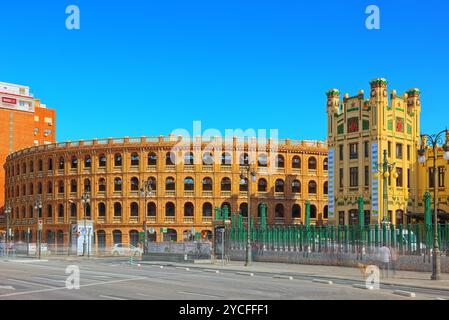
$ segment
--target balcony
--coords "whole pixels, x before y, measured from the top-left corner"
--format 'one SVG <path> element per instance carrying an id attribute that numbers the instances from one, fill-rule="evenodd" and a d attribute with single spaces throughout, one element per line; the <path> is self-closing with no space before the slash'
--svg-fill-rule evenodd
<path id="1" fill-rule="evenodd" d="M 231 191 L 221 191 L 221 196 L 224 197 L 231 197 Z"/>
<path id="2" fill-rule="evenodd" d="M 57 222 L 59 224 L 63 224 L 64 222 L 64 218 L 62 217 L 58 217 Z"/>
<path id="3" fill-rule="evenodd" d="M 239 197 L 243 198 L 247 198 L 248 196 L 248 192 L 246 191 L 240 191 L 239 193 Z"/>
<path id="4" fill-rule="evenodd" d="M 203 191 L 202 194 L 203 197 L 213 197 L 213 191 Z"/>
<path id="5" fill-rule="evenodd" d="M 156 165 L 148 165 L 147 167 L 147 171 L 154 172 L 156 172 L 157 168 L 156 170 Z"/>
<path id="6" fill-rule="evenodd" d="M 106 173 L 106 167 L 98 167 L 97 169 L 97 173 Z"/>
<path id="7" fill-rule="evenodd" d="M 195 168 L 194 165 L 184 165 L 184 171 L 189 172 L 193 172 Z"/>
<path id="8" fill-rule="evenodd" d="M 184 191 L 184 196 L 189 197 L 193 197 L 195 196 L 195 192 L 192 190 L 186 190 L 188 191 Z"/>
<path id="9" fill-rule="evenodd" d="M 279 217 L 277 217 L 274 219 L 274 223 L 277 224 L 285 224 L 285 218 Z"/>
<path id="10" fill-rule="evenodd" d="M 185 222 L 183 223 L 194 223 L 194 217 L 184 217 L 183 221 Z"/>
<path id="11" fill-rule="evenodd" d="M 300 224 L 302 223 L 302 222 L 301 218 L 293 218 L 292 220 L 293 224 L 297 224 L 295 225 Z"/>
<path id="12" fill-rule="evenodd" d="M 105 223 L 105 217 L 97 217 L 97 218 L 96 222 L 99 223 Z"/>
<path id="13" fill-rule="evenodd" d="M 147 216 L 146 218 L 147 224 L 148 222 L 151 223 L 155 223 L 156 221 L 156 216 Z"/>
<path id="14" fill-rule="evenodd" d="M 211 223 L 212 221 L 212 217 L 210 216 L 203 216 L 202 218 L 202 222 L 205 223 Z"/>
<path id="15" fill-rule="evenodd" d="M 46 218 L 45 221 L 46 224 L 53 224 L 53 218 Z"/>
<path id="16" fill-rule="evenodd" d="M 302 174 L 301 173 L 301 168 L 292 168 L 292 173 L 298 175 Z"/>
<path id="17" fill-rule="evenodd" d="M 206 172 L 212 172 L 213 170 L 213 165 L 204 165 L 203 163 L 202 168 L 202 170 Z"/>
<path id="18" fill-rule="evenodd" d="M 166 165 L 165 168 L 166 171 L 169 171 L 174 172 L 176 167 L 175 165 Z"/>
<path id="19" fill-rule="evenodd" d="M 281 199 L 285 198 L 285 193 L 283 192 L 275 192 L 274 196 L 276 200 L 277 199 Z"/>
<path id="20" fill-rule="evenodd" d="M 315 169 L 309 169 L 308 171 L 308 175 L 316 176 L 317 174 L 317 170 Z"/>
<path id="21" fill-rule="evenodd" d="M 64 170 L 62 169 L 60 169 L 56 172 L 58 172 L 58 175 L 61 175 L 59 176 L 64 175 Z"/>
<path id="22" fill-rule="evenodd" d="M 166 190 L 165 193 L 166 196 L 175 196 L 175 190 Z"/>
<path id="23" fill-rule="evenodd" d="M 122 221 L 122 217 L 120 216 L 116 216 L 114 217 L 113 218 L 113 223 L 121 223 Z"/>
<path id="24" fill-rule="evenodd" d="M 135 224 L 139 223 L 139 218 L 136 216 L 132 216 L 131 218 L 130 216 L 129 223 L 131 223 Z"/>
<path id="25" fill-rule="evenodd" d="M 231 165 L 221 165 L 220 167 L 220 171 L 223 172 L 231 172 L 232 168 L 231 169 Z"/>
<path id="26" fill-rule="evenodd" d="M 284 173 L 285 172 L 285 168 L 282 168 L 276 167 L 276 173 Z"/>
<path id="27" fill-rule="evenodd" d="M 175 217 L 165 217 L 165 223 L 175 223 Z"/>

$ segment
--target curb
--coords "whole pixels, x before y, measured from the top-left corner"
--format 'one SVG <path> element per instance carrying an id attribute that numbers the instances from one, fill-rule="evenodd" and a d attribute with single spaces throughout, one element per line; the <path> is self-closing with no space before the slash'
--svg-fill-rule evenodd
<path id="1" fill-rule="evenodd" d="M 276 279 L 280 279 L 293 280 L 293 277 L 292 276 L 278 275 L 274 275 L 273 278 Z"/>
<path id="2" fill-rule="evenodd" d="M 405 291 L 401 290 L 396 290 L 392 292 L 394 293 L 393 294 L 399 295 L 401 296 L 413 298 L 417 296 L 416 295 L 414 292 Z"/>
<path id="3" fill-rule="evenodd" d="M 355 284 L 351 287 L 362 289 L 369 290 L 373 290 L 374 288 L 373 286 L 369 286 L 368 284 L 368 286 L 363 284 Z"/>
<path id="4" fill-rule="evenodd" d="M 312 282 L 319 283 L 327 284 L 332 285 L 333 283 L 332 281 L 328 280 L 317 279 L 313 279 Z"/>
<path id="5" fill-rule="evenodd" d="M 237 275 L 243 275 L 253 277 L 254 275 L 254 273 L 250 272 L 236 272 Z"/>

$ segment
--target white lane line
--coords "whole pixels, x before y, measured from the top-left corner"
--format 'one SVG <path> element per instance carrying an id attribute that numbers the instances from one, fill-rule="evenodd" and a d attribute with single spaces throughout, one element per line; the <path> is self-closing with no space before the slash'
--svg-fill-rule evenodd
<path id="1" fill-rule="evenodd" d="M 11 286 L 0 286 L 0 289 L 7 290 L 15 290 L 15 288 Z"/>
<path id="2" fill-rule="evenodd" d="M 32 279 L 40 280 L 49 281 L 61 283 L 65 283 L 67 281 L 63 280 L 60 280 L 48 278 L 39 277 L 33 276 Z"/>
<path id="3" fill-rule="evenodd" d="M 115 297 L 113 296 L 103 295 L 99 295 L 99 297 L 108 299 L 113 300 L 128 300 L 125 298 Z"/>
<path id="4" fill-rule="evenodd" d="M 203 294 L 192 292 L 187 292 L 179 291 L 178 294 L 189 295 L 194 295 L 207 297 L 222 298 L 219 296 L 211 295 L 207 294 Z"/>
<path id="5" fill-rule="evenodd" d="M 53 287 L 48 289 L 34 290 L 16 293 L 6 294 L 0 295 L 0 297 L 4 297 L 15 296 L 30 294 L 46 292 L 49 292 L 61 290 L 66 290 L 66 287 Z M 80 288 L 86 287 L 103 285 L 112 284 L 131 281 L 142 280 L 147 279 L 147 277 L 135 277 L 137 278 L 116 280 L 105 282 L 100 282 L 83 285 L 80 285 Z M 33 284 L 35 283 L 31 283 L 29 284 Z"/>
<path id="6" fill-rule="evenodd" d="M 53 286 L 49 285 L 47 285 L 35 282 L 30 282 L 28 281 L 15 279 L 9 278 L 8 281 L 18 282 L 19 283 L 35 286 L 40 286 L 53 289 L 57 289 L 58 287 Z"/>

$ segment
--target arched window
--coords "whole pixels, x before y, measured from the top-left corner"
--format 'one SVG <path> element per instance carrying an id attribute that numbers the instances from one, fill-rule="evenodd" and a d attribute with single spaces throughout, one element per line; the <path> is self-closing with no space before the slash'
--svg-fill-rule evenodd
<path id="1" fill-rule="evenodd" d="M 139 157 L 138 153 L 135 152 L 131 154 L 131 166 L 139 166 Z"/>
<path id="2" fill-rule="evenodd" d="M 117 202 L 115 203 L 114 204 L 114 217 L 121 217 L 122 215 L 122 207 L 121 203 Z"/>
<path id="3" fill-rule="evenodd" d="M 210 152 L 205 152 L 203 155 L 203 160 L 202 158 L 203 165 L 212 165 L 214 162 L 214 157 L 212 153 Z"/>
<path id="4" fill-rule="evenodd" d="M 29 195 L 33 195 L 34 193 L 34 185 L 35 184 L 31 183 L 29 185 Z"/>
<path id="5" fill-rule="evenodd" d="M 103 154 L 101 154 L 98 159 L 99 163 L 99 167 L 102 168 L 106 167 L 107 159 L 105 155 Z"/>
<path id="6" fill-rule="evenodd" d="M 122 155 L 118 153 L 114 155 L 114 166 L 117 167 L 121 167 L 122 165 Z"/>
<path id="7" fill-rule="evenodd" d="M 176 161 L 176 155 L 172 152 L 167 152 L 166 155 L 166 165 L 175 165 Z"/>
<path id="8" fill-rule="evenodd" d="M 323 211 L 323 217 L 324 219 L 328 219 L 328 206 L 326 206 L 328 205 L 324 206 Z"/>
<path id="9" fill-rule="evenodd" d="M 47 205 L 46 216 L 48 218 L 52 218 L 53 214 L 52 205 Z"/>
<path id="10" fill-rule="evenodd" d="M 175 206 L 172 202 L 168 202 L 167 204 L 166 202 L 165 212 L 165 216 L 168 217 L 174 217 L 175 215 Z"/>
<path id="11" fill-rule="evenodd" d="M 323 162 L 323 169 L 324 171 L 328 171 L 328 158 L 325 158 Z"/>
<path id="12" fill-rule="evenodd" d="M 59 180 L 58 183 L 58 192 L 59 194 L 63 194 L 64 192 L 64 184 L 63 180 Z"/>
<path id="13" fill-rule="evenodd" d="M 308 187 L 308 193 L 311 194 L 316 194 L 317 192 L 317 186 L 316 182 L 312 180 L 312 181 L 309 182 Z"/>
<path id="14" fill-rule="evenodd" d="M 47 169 L 48 171 L 52 171 L 53 169 L 53 159 L 51 158 L 50 157 L 47 161 Z"/>
<path id="15" fill-rule="evenodd" d="M 71 217 L 77 217 L 77 207 L 75 203 L 71 203 L 70 206 L 70 213 Z"/>
<path id="16" fill-rule="evenodd" d="M 149 202 L 147 205 L 147 216 L 150 217 L 156 217 L 156 204 L 153 202 Z"/>
<path id="17" fill-rule="evenodd" d="M 91 168 L 91 157 L 90 155 L 86 155 L 84 159 L 84 167 L 87 168 Z"/>
<path id="18" fill-rule="evenodd" d="M 101 217 L 105 217 L 106 215 L 106 207 L 104 203 L 102 202 L 101 201 L 98 205 L 98 216 Z"/>
<path id="19" fill-rule="evenodd" d="M 38 161 L 38 172 L 42 172 L 43 170 L 43 162 L 40 158 Z"/>
<path id="20" fill-rule="evenodd" d="M 232 161 L 232 157 L 230 153 L 226 152 L 223 152 L 221 158 L 221 165 L 231 165 Z"/>
<path id="21" fill-rule="evenodd" d="M 122 179 L 118 177 L 117 176 L 114 180 L 114 191 L 118 192 L 122 191 Z"/>
<path id="22" fill-rule="evenodd" d="M 192 203 L 190 202 L 188 202 L 184 204 L 184 216 L 187 217 L 193 217 L 194 215 L 194 207 Z"/>
<path id="23" fill-rule="evenodd" d="M 136 202 L 132 202 L 130 206 L 130 216 L 133 217 L 138 217 L 139 215 L 139 207 L 137 203 Z"/>
<path id="24" fill-rule="evenodd" d="M 203 204 L 202 212 L 202 216 L 205 217 L 212 217 L 212 204 L 207 202 Z"/>
<path id="25" fill-rule="evenodd" d="M 258 167 L 267 167 L 268 162 L 267 155 L 265 154 L 259 154 L 258 159 Z"/>
<path id="26" fill-rule="evenodd" d="M 154 152 L 150 152 L 149 154 L 148 152 L 148 165 L 151 166 L 156 166 L 157 164 L 157 156 Z"/>
<path id="27" fill-rule="evenodd" d="M 296 218 L 297 219 L 301 218 L 301 206 L 298 204 L 294 204 L 292 207 L 292 218 Z"/>
<path id="28" fill-rule="evenodd" d="M 113 239 L 114 245 L 117 244 L 123 243 L 122 242 L 122 232 L 119 230 L 114 230 L 113 233 Z"/>
<path id="29" fill-rule="evenodd" d="M 77 191 L 77 181 L 73 179 L 72 179 L 70 183 L 70 192 L 72 193 L 76 193 Z"/>
<path id="30" fill-rule="evenodd" d="M 229 202 L 223 202 L 221 206 L 222 211 L 226 206 L 228 210 L 228 213 L 231 212 L 231 206 Z"/>
<path id="31" fill-rule="evenodd" d="M 230 178 L 226 177 L 221 180 L 221 191 L 231 191 L 231 182 Z"/>
<path id="32" fill-rule="evenodd" d="M 184 180 L 184 190 L 187 191 L 193 191 L 194 189 L 194 179 L 190 177 L 186 177 Z"/>
<path id="33" fill-rule="evenodd" d="M 76 169 L 78 166 L 78 160 L 76 156 L 72 156 L 71 161 L 71 169 Z"/>
<path id="34" fill-rule="evenodd" d="M 64 164 L 65 162 L 63 157 L 59 158 L 58 164 L 58 168 L 59 170 L 63 170 L 64 168 Z"/>
<path id="35" fill-rule="evenodd" d="M 26 174 L 26 163 L 23 163 L 22 165 L 22 169 L 21 173 L 24 174 Z"/>
<path id="36" fill-rule="evenodd" d="M 285 160 L 283 155 L 277 155 L 276 158 L 276 167 L 279 168 L 284 168 L 285 166 Z"/>
<path id="37" fill-rule="evenodd" d="M 153 192 L 157 190 L 157 181 L 155 177 L 149 177 L 148 180 L 147 180 L 151 188 L 151 189 Z"/>
<path id="38" fill-rule="evenodd" d="M 275 192 L 278 193 L 283 193 L 284 191 L 284 181 L 282 179 L 278 179 L 277 181 L 276 179 L 275 186 Z"/>
<path id="39" fill-rule="evenodd" d="M 84 191 L 90 192 L 91 190 L 91 183 L 90 179 L 85 179 L 84 182 Z"/>
<path id="40" fill-rule="evenodd" d="M 59 204 L 58 207 L 58 218 L 64 218 L 64 206 L 63 204 Z"/>
<path id="41" fill-rule="evenodd" d="M 239 190 L 242 192 L 247 192 L 248 190 L 248 179 L 246 178 L 244 178 L 239 180 L 240 181 L 239 186 Z"/>
<path id="42" fill-rule="evenodd" d="M 312 219 L 316 219 L 317 217 L 317 209 L 315 205 L 311 205 L 310 208 L 310 218 Z"/>
<path id="43" fill-rule="evenodd" d="M 262 178 L 260 180 L 259 178 L 258 185 L 258 192 L 266 192 L 267 190 L 267 183 L 266 179 Z"/>
<path id="44" fill-rule="evenodd" d="M 138 191 L 139 189 L 139 179 L 137 177 L 133 177 L 132 179 L 131 177 L 131 184 L 130 182 L 131 187 L 131 191 Z"/>
<path id="45" fill-rule="evenodd" d="M 316 170 L 317 168 L 317 162 L 315 157 L 310 157 L 308 160 L 308 169 L 311 170 Z"/>
<path id="46" fill-rule="evenodd" d="M 294 180 L 292 183 L 292 193 L 301 193 L 301 184 L 299 180 Z"/>
<path id="47" fill-rule="evenodd" d="M 184 164 L 187 165 L 193 165 L 194 163 L 194 156 L 193 152 L 187 152 L 184 157 Z"/>
<path id="48" fill-rule="evenodd" d="M 292 159 L 292 168 L 296 169 L 300 169 L 301 167 L 301 158 L 298 156 L 294 156 Z"/>
<path id="49" fill-rule="evenodd" d="M 53 185 L 52 181 L 48 181 L 47 184 L 47 194 L 52 194 L 53 192 Z"/>
<path id="50" fill-rule="evenodd" d="M 139 241 L 139 232 L 136 230 L 130 230 L 129 233 L 129 240 L 131 245 L 136 247 L 138 245 Z"/>
<path id="51" fill-rule="evenodd" d="M 242 216 L 244 217 L 248 217 L 248 204 L 246 203 L 241 203 L 239 207 L 239 211 Z"/>
<path id="52" fill-rule="evenodd" d="M 90 203 L 87 203 L 85 208 L 85 212 L 86 218 L 87 216 L 90 220 L 91 214 L 91 207 Z"/>
<path id="53" fill-rule="evenodd" d="M 97 238 L 98 248 L 101 250 L 105 250 L 106 246 L 106 232 L 103 230 L 98 230 L 97 233 Z"/>
<path id="54" fill-rule="evenodd" d="M 327 195 L 328 193 L 328 182 L 326 181 L 323 186 L 323 194 Z"/>
<path id="55" fill-rule="evenodd" d="M 209 177 L 205 177 L 202 181 L 202 185 L 203 191 L 212 191 L 213 189 L 213 182 L 211 178 Z"/>
<path id="56" fill-rule="evenodd" d="M 37 187 L 37 192 L 40 196 L 42 193 L 42 188 L 43 190 L 42 186 L 42 182 L 38 182 Z"/>
<path id="57" fill-rule="evenodd" d="M 32 173 L 34 172 L 34 162 L 31 160 L 29 164 L 29 172 Z"/>
<path id="58" fill-rule="evenodd" d="M 239 162 L 240 166 L 244 166 L 249 165 L 249 157 L 247 153 L 243 153 L 240 155 L 240 159 Z"/>
<path id="59" fill-rule="evenodd" d="M 175 181 L 173 177 L 167 177 L 166 179 L 165 186 L 165 190 L 168 191 L 174 191 L 175 189 Z"/>
<path id="60" fill-rule="evenodd" d="M 106 182 L 105 178 L 100 178 L 99 180 L 98 187 L 98 191 L 101 192 L 106 192 Z"/>
<path id="61" fill-rule="evenodd" d="M 281 204 L 277 204 L 275 207 L 275 218 L 284 218 L 284 206 Z"/>

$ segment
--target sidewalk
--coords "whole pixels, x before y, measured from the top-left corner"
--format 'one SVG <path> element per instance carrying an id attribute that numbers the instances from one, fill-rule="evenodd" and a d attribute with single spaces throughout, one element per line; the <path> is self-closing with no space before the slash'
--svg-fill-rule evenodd
<path id="1" fill-rule="evenodd" d="M 362 274 L 362 271 L 357 268 L 326 266 L 273 263 L 254 262 L 248 267 L 244 267 L 244 262 L 238 261 L 233 261 L 225 264 L 224 269 L 220 261 L 217 261 L 213 264 L 193 264 L 165 262 L 146 261 L 138 263 L 145 264 L 152 264 L 180 266 L 192 268 L 211 269 L 233 271 L 241 271 L 288 275 L 291 276 L 308 276 L 316 278 L 351 280 L 363 282 L 365 279 Z M 414 287 L 418 288 L 442 290 L 449 291 L 449 274 L 443 273 L 441 281 L 434 281 L 430 280 L 431 273 L 404 271 L 397 271 L 395 277 L 390 269 L 389 279 L 381 278 L 381 284 L 388 284 Z"/>

